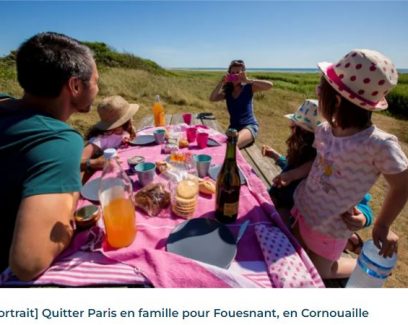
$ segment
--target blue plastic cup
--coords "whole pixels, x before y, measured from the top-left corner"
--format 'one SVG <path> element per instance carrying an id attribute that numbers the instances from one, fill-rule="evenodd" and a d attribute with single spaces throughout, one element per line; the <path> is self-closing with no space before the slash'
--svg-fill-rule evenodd
<path id="1" fill-rule="evenodd" d="M 194 159 L 196 163 L 196 167 L 198 175 L 198 176 L 202 178 L 207 176 L 211 162 L 211 156 L 204 154 L 194 155 Z"/>
<path id="2" fill-rule="evenodd" d="M 140 163 L 134 167 L 134 169 L 138 177 L 138 179 L 141 185 L 144 186 L 148 185 L 150 183 L 154 180 L 156 164 L 149 162 L 142 162 L 144 163 Z"/>
<path id="3" fill-rule="evenodd" d="M 165 139 L 165 130 L 163 129 L 158 129 L 156 130 L 155 130 L 153 134 L 154 134 L 154 137 L 157 144 L 161 144 L 164 143 Z"/>

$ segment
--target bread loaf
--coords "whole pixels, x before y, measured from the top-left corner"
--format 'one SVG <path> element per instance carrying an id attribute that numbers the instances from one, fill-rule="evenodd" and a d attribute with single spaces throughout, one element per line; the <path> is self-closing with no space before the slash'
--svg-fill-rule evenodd
<path id="1" fill-rule="evenodd" d="M 209 179 L 200 179 L 199 182 L 199 192 L 203 194 L 210 195 L 214 194 L 216 190 L 216 186 L 214 181 Z"/>
<path id="2" fill-rule="evenodd" d="M 137 192 L 135 196 L 135 200 L 136 206 L 144 210 L 148 215 L 153 216 L 157 216 L 163 208 L 169 207 L 170 202 L 170 193 L 166 191 L 163 185 L 159 183 L 152 183 L 142 188 L 142 189 Z"/>

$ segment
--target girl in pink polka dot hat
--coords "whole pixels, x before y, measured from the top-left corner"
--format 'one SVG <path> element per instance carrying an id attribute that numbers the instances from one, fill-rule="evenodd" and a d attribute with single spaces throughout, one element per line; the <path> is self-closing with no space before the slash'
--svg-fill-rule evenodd
<path id="1" fill-rule="evenodd" d="M 372 112 L 388 108 L 385 97 L 397 83 L 398 75 L 395 67 L 389 58 L 378 52 L 370 50 L 353 50 L 342 58 L 339 62 L 334 64 L 325 62 L 317 64 L 323 73 L 318 87 L 319 111 L 325 121 L 316 128 L 314 145 L 318 154 L 307 176 L 298 186 L 294 195 L 294 207 L 291 212 L 296 220 L 295 233 L 308 252 L 323 279 L 349 277 L 356 264 L 355 259 L 340 256 L 353 232 L 363 227 L 364 219 L 353 213 L 353 207 L 358 203 L 374 184 L 380 175 L 384 175 L 389 187 L 380 211 L 375 220 L 372 235 L 375 243 L 380 249 L 380 254 L 387 258 L 397 251 L 398 236 L 389 228 L 404 206 L 408 198 L 408 161 L 400 146 L 396 137 L 377 128 L 371 121 Z"/>

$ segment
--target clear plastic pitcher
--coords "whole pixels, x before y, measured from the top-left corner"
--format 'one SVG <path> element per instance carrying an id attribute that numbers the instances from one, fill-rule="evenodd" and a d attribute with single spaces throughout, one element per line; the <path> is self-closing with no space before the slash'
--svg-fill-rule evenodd
<path id="1" fill-rule="evenodd" d="M 129 246 L 133 241 L 136 234 L 135 211 L 133 200 L 132 182 L 122 169 L 116 158 L 116 149 L 106 149 L 104 152 L 105 164 L 101 179 L 99 191 L 99 198 L 101 205 L 106 234 L 108 244 L 114 248 L 119 248 Z"/>
<path id="2" fill-rule="evenodd" d="M 361 252 L 358 258 L 356 267 L 354 270 L 347 283 L 346 288 L 378 288 L 382 287 L 385 281 L 396 264 L 397 258 L 396 254 L 389 258 L 384 257 L 379 255 L 379 249 L 377 248 L 372 240 L 367 240 L 364 244 Z"/>

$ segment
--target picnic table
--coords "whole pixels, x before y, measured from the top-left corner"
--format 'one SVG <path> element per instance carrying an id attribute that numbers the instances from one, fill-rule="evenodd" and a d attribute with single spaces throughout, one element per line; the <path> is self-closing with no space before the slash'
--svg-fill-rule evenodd
<path id="1" fill-rule="evenodd" d="M 272 179 L 279 171 L 270 159 L 263 158 L 258 147 L 255 145 L 237 152 L 237 162 L 246 179 L 246 185 L 241 187 L 239 214 L 237 222 L 228 226 L 235 237 L 245 219 L 250 221 L 248 229 L 238 245 L 238 253 L 228 269 L 224 269 L 167 252 L 165 245 L 168 236 L 173 228 L 185 220 L 166 212 L 160 217 L 150 217 L 138 209 L 135 216 L 138 229 L 135 241 L 128 247 L 116 250 L 108 248 L 104 240 L 103 222 L 89 230 L 77 233 L 71 245 L 53 264 L 48 270 L 37 279 L 29 283 L 22 283 L 9 274 L 3 274 L 0 284 L 4 286 L 43 285 L 74 286 L 109 286 L 114 285 L 160 287 L 325 287 L 320 277 L 306 254 L 282 222 L 269 197 L 267 189 Z M 184 149 L 195 153 L 204 152 L 211 155 L 216 163 L 222 163 L 225 153 L 226 138 L 223 131 L 215 120 L 195 117 L 191 123 L 202 128 L 222 145 L 218 147 L 201 149 L 195 148 Z M 117 151 L 126 166 L 126 158 L 136 154 L 144 156 L 151 161 L 163 159 L 159 145 L 147 147 L 132 146 Z M 213 218 L 215 201 L 214 197 L 199 197 L 195 217 L 200 218 Z M 152 116 L 146 116 L 137 125 L 139 130 L 137 134 L 149 134 L 154 130 Z M 183 126 L 181 114 L 167 115 L 165 120 L 168 125 Z M 90 203 L 83 197 L 79 202 L 79 207 Z M 100 172 L 94 175 L 91 180 L 99 177 Z M 136 191 L 141 187 L 136 186 Z"/>

